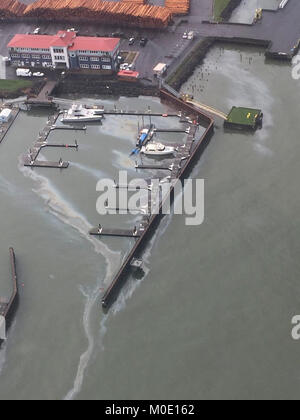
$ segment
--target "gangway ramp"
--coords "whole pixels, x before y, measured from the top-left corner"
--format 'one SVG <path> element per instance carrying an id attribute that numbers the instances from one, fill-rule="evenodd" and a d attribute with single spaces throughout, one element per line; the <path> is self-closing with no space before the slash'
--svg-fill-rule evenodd
<path id="1" fill-rule="evenodd" d="M 186 103 L 190 104 L 198 108 L 216 116 L 225 120 L 227 120 L 228 115 L 221 111 L 217 109 L 199 102 L 194 100 L 186 100 Z"/>

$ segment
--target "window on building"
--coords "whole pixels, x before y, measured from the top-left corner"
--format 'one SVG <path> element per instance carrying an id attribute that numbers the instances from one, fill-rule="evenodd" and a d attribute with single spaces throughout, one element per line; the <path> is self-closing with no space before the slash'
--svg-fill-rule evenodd
<path id="1" fill-rule="evenodd" d="M 94 65 L 96 64 L 92 65 L 91 64 L 91 68 L 97 70 L 101 69 L 101 66 L 99 65 Z"/>
<path id="2" fill-rule="evenodd" d="M 106 65 L 102 65 L 102 69 L 106 70 L 110 70 L 113 68 L 110 66 Z"/>
<path id="3" fill-rule="evenodd" d="M 84 56 L 80 56 L 79 59 L 79 61 L 88 61 L 88 57 Z"/>
<path id="4" fill-rule="evenodd" d="M 54 57 L 55 60 L 60 61 L 65 61 L 65 57 L 64 56 L 60 56 L 56 55 Z"/>
<path id="5" fill-rule="evenodd" d="M 81 63 L 80 68 L 84 69 L 88 69 L 91 67 L 87 64 L 82 64 Z"/>
<path id="6" fill-rule="evenodd" d="M 102 61 L 105 62 L 111 62 L 111 59 L 108 57 L 102 57 Z"/>
<path id="7" fill-rule="evenodd" d="M 64 53 L 64 50 L 61 48 L 55 48 L 53 49 L 54 53 Z"/>
<path id="8" fill-rule="evenodd" d="M 90 60 L 95 62 L 99 62 L 99 57 L 90 57 Z"/>

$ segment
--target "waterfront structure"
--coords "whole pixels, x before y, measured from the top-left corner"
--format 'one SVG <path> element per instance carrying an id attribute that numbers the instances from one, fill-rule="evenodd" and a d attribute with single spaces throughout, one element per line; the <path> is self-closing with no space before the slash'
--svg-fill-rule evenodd
<path id="1" fill-rule="evenodd" d="M 117 58 L 119 54 L 120 42 L 119 38 L 82 37 L 77 35 L 75 31 L 60 31 L 55 35 L 16 34 L 8 45 L 9 54 L 12 65 L 17 67 L 67 69 L 82 70 L 115 71 L 117 64 Z"/>
<path id="2" fill-rule="evenodd" d="M 240 107 L 233 106 L 231 110 L 225 122 L 224 121 L 224 126 L 227 128 L 239 129 L 244 130 L 254 130 L 258 128 L 258 127 L 262 125 L 263 115 L 262 111 L 260 109 L 256 109 Z"/>

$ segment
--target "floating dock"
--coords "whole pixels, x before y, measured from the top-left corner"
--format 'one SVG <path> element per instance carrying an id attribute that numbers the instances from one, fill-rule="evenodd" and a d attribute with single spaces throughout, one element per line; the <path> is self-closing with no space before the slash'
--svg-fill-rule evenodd
<path id="1" fill-rule="evenodd" d="M 261 110 L 257 109 L 238 107 L 233 107 L 228 115 L 227 119 L 224 123 L 224 127 L 226 128 L 244 130 L 255 130 L 262 125 L 263 114 Z"/>
<path id="2" fill-rule="evenodd" d="M 186 143 L 181 149 L 178 157 L 173 160 L 170 179 L 180 181 L 183 177 L 187 175 L 188 171 L 196 157 L 202 153 L 209 142 L 214 130 L 214 120 L 205 114 L 200 110 L 186 103 L 163 90 L 161 92 L 161 98 L 166 101 L 170 102 L 180 109 L 188 113 L 192 118 L 193 124 L 191 125 Z M 157 214 L 153 214 L 143 219 L 143 231 L 138 235 L 136 243 L 126 258 L 122 266 L 110 285 L 107 289 L 102 298 L 102 307 L 106 312 L 115 300 L 127 277 L 132 271 L 135 261 L 141 261 L 141 255 L 146 243 L 159 223 L 162 216 L 162 208 L 166 201 L 170 199 L 170 196 L 163 198 L 163 200 L 159 199 Z M 199 140 L 195 141 L 199 121 L 205 122 L 206 130 Z M 101 234 L 101 229 L 95 228 L 90 234 Z M 172 198 L 176 182 L 171 184 L 170 193 Z M 144 165 L 143 169 L 148 168 L 157 169 L 157 167 Z M 102 232 L 106 232 L 103 228 Z"/>
<path id="3" fill-rule="evenodd" d="M 51 132 L 56 129 L 58 129 L 61 127 L 55 125 L 60 114 L 59 112 L 52 116 L 48 118 L 48 122 L 45 128 L 40 132 L 37 140 L 33 147 L 25 157 L 23 162 L 25 167 L 38 168 L 43 168 L 66 169 L 69 167 L 69 162 L 66 162 L 61 159 L 57 162 L 49 161 L 43 161 L 37 159 L 42 149 L 47 147 L 54 148 L 59 148 L 74 149 L 78 150 L 78 144 L 76 140 L 74 144 L 54 143 L 49 143 L 48 138 Z M 79 130 L 85 128 L 75 127 L 69 127 L 69 129 Z"/>
<path id="4" fill-rule="evenodd" d="M 137 238 L 141 236 L 141 232 L 137 229 L 128 230 L 122 229 L 112 229 L 94 228 L 88 233 L 93 236 L 101 236 L 116 237 Z"/>
<path id="5" fill-rule="evenodd" d="M 0 297 L 0 346 L 5 339 L 6 341 L 6 337 L 9 326 L 10 326 L 16 311 L 18 304 L 18 283 L 16 265 L 16 261 L 14 249 L 11 248 L 9 249 L 12 278 L 13 291 L 9 300 L 8 301 L 5 299 Z"/>

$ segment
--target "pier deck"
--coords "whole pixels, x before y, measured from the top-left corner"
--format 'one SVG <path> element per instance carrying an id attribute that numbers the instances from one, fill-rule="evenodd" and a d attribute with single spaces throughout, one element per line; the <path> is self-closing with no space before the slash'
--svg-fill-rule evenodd
<path id="1" fill-rule="evenodd" d="M 171 160 L 172 163 L 168 169 L 172 167 L 170 179 L 178 181 L 184 176 L 197 154 L 204 150 L 213 132 L 214 121 L 205 114 L 171 95 L 168 92 L 162 91 L 162 96 L 178 106 L 188 111 L 193 118 L 198 117 L 201 121 L 205 120 L 207 128 L 205 132 L 197 142 L 195 142 L 198 128 L 197 120 L 191 127 L 186 143 L 178 150 L 178 156 Z M 157 193 L 149 204 L 149 208 L 158 210 L 158 212 L 153 213 L 148 216 L 143 218 L 143 221 L 137 229 L 138 235 L 136 243 L 128 255 L 121 268 L 104 294 L 102 298 L 102 305 L 104 310 L 108 309 L 117 297 L 119 291 L 126 279 L 126 276 L 131 272 L 133 260 L 140 258 L 141 253 L 146 241 L 150 236 L 162 216 L 161 212 L 164 204 L 170 197 L 161 198 L 160 191 L 158 195 L 159 198 L 157 204 Z M 110 230 L 105 230 L 102 227 L 93 229 L 90 234 L 101 235 L 101 232 L 106 232 Z M 150 168 L 156 169 L 159 167 L 152 165 L 140 165 L 140 169 Z M 174 182 L 170 187 L 170 194 L 172 195 L 174 188 Z M 115 235 L 118 230 L 114 230 Z"/>
<path id="2" fill-rule="evenodd" d="M 56 87 L 57 83 L 56 81 L 50 81 L 52 80 L 48 81 L 47 82 L 37 97 L 29 97 L 25 103 L 30 106 L 43 106 L 50 107 L 54 105 L 54 103 L 50 95 Z"/>
<path id="3" fill-rule="evenodd" d="M 118 237 L 137 238 L 141 236 L 141 232 L 138 230 L 134 231 L 136 230 L 115 229 L 104 229 L 94 228 L 88 233 L 93 236 L 99 236 Z"/>

